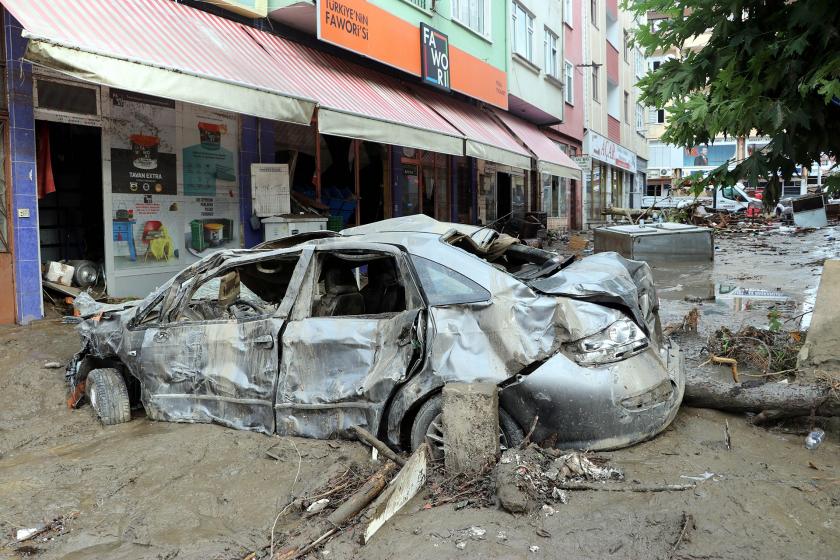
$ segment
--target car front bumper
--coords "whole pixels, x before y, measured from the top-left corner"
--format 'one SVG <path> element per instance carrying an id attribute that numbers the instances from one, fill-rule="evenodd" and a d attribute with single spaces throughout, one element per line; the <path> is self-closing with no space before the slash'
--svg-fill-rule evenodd
<path id="1" fill-rule="evenodd" d="M 517 377 L 514 381 L 501 385 L 500 404 L 525 430 L 538 420 L 531 439 L 558 448 L 604 450 L 623 447 L 651 438 L 666 428 L 675 417 L 683 397 L 685 385 L 685 367 L 682 352 L 675 343 L 667 343 L 659 354 L 652 348 L 622 361 L 598 367 L 582 367 L 563 353 L 556 354 L 531 373 Z"/>

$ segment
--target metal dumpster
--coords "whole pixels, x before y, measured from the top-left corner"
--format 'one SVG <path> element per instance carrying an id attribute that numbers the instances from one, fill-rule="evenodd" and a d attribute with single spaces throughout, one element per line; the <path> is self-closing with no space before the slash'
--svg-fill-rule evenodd
<path id="1" fill-rule="evenodd" d="M 714 260 L 714 242 L 712 229 L 693 225 L 673 223 L 605 226 L 594 230 L 594 253 L 614 251 L 629 259 L 648 261 L 676 260 L 691 261 Z"/>

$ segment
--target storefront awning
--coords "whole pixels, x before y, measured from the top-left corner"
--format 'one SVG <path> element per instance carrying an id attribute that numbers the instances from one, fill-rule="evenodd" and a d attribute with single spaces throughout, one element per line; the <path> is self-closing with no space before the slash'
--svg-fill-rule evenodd
<path id="1" fill-rule="evenodd" d="M 465 148 L 465 155 L 522 169 L 531 170 L 531 154 L 502 126 L 496 121 L 490 113 L 472 105 L 433 93 L 425 92 L 415 92 L 422 100 L 461 132 L 466 139 Z"/>
<path id="2" fill-rule="evenodd" d="M 309 125 L 316 102 L 284 87 L 283 73 L 287 72 L 252 39 L 244 25 L 167 0 L 62 0 L 58 3 L 29 0 L 1 0 L 3 4 L 23 26 L 23 36 L 30 40 L 25 59 L 83 80 L 132 91 L 266 118 Z"/>
<path id="3" fill-rule="evenodd" d="M 534 153 L 537 159 L 538 170 L 542 173 L 573 179 L 581 180 L 581 168 L 536 126 L 530 123 L 503 111 L 494 110 L 503 123 Z"/>
<path id="4" fill-rule="evenodd" d="M 364 67 L 348 62 L 341 58 L 306 47 L 275 35 L 249 30 L 253 37 L 275 61 L 278 67 L 285 69 L 284 77 L 288 83 L 288 87 L 318 101 L 318 129 L 322 133 L 455 155 L 464 154 L 464 139 L 459 131 L 429 107 L 408 92 L 399 81 Z"/>

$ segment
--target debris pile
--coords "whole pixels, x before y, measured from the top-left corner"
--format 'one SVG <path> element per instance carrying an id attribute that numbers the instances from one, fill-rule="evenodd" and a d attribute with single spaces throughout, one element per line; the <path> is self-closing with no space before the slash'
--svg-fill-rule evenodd
<path id="1" fill-rule="evenodd" d="M 803 342 L 802 332 L 794 331 L 790 332 L 777 329 L 761 329 L 751 326 L 745 326 L 735 333 L 724 326 L 714 332 L 709 339 L 708 348 L 712 358 L 725 358 L 735 360 L 739 366 L 747 366 L 762 372 L 762 375 L 792 373 L 796 371 L 797 357 Z"/>
<path id="2" fill-rule="evenodd" d="M 496 469 L 496 495 L 501 506 L 511 513 L 524 513 L 535 510 L 549 502 L 567 503 L 568 495 L 566 489 L 570 483 L 577 483 L 590 481 L 601 482 L 612 480 L 623 480 L 624 476 L 620 470 L 609 466 L 607 459 L 579 452 L 565 453 L 532 445 L 525 449 L 509 449 L 504 452 Z"/>

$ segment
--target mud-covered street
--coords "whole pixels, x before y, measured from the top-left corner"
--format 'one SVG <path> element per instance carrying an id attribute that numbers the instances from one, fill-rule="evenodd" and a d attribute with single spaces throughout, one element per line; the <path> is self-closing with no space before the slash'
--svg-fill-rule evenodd
<path id="1" fill-rule="evenodd" d="M 370 449 L 359 443 L 271 437 L 217 426 L 151 422 L 137 412 L 131 423 L 103 428 L 87 407 L 68 411 L 62 369 L 44 369 L 48 361 L 66 362 L 79 347 L 74 328 L 50 318 L 32 325 L 0 329 L 0 512 L 0 555 L 11 558 L 197 558 L 241 559 L 256 551 L 258 559 L 266 556 L 276 516 L 292 497 L 310 493 L 348 466 L 370 461 Z M 627 485 L 697 484 L 684 491 L 644 492 L 575 491 L 551 516 L 542 511 L 517 517 L 495 507 L 455 509 L 453 504 L 427 509 L 428 494 L 423 490 L 366 545 L 359 545 L 357 529 L 351 527 L 316 554 L 323 558 L 744 558 L 811 558 L 830 558 L 840 547 L 840 430 L 836 422 L 825 425 L 827 440 L 813 452 L 803 446 L 808 421 L 767 427 L 753 426 L 744 415 L 683 407 L 672 425 L 654 440 L 615 452 L 598 453 L 624 472 Z M 697 335 L 680 336 L 690 369 L 706 361 L 702 350 L 707 336 L 720 326 L 766 325 L 771 308 L 793 329 L 814 298 L 822 259 L 840 254 L 837 228 L 827 228 L 806 234 L 743 235 L 717 239 L 717 259 L 713 266 L 655 267 L 664 325 L 679 321 L 695 306 L 700 312 Z M 64 517 L 61 527 L 21 544 L 14 544 L 15 531 Z M 726 298 L 732 287 L 782 292 L 777 299 Z M 283 520 L 274 530 L 278 544 L 287 527 Z M 723 379 L 729 370 L 702 366 Z M 728 422 L 731 450 L 723 443 Z M 269 447 L 279 461 L 264 453 Z"/>

